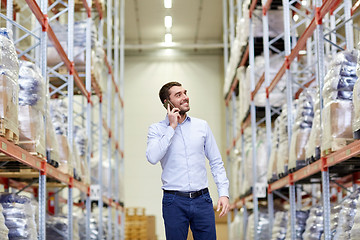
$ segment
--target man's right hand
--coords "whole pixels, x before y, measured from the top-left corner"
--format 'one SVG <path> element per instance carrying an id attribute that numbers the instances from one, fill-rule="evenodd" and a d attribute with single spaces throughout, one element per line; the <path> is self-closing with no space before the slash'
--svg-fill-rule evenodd
<path id="1" fill-rule="evenodd" d="M 177 126 L 180 118 L 180 114 L 179 113 L 180 109 L 176 108 L 172 108 L 174 109 L 170 110 L 170 104 L 168 104 L 167 109 L 168 117 L 169 121 L 169 125 L 175 130 L 175 129 Z"/>

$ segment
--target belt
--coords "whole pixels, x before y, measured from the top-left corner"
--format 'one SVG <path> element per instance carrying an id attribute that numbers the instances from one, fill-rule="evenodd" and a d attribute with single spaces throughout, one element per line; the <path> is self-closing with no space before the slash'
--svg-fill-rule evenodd
<path id="1" fill-rule="evenodd" d="M 186 192 L 177 191 L 173 190 L 164 190 L 165 193 L 168 193 L 181 196 L 183 197 L 192 198 L 196 198 L 204 194 L 208 193 L 208 188 L 205 188 L 198 191 Z"/>

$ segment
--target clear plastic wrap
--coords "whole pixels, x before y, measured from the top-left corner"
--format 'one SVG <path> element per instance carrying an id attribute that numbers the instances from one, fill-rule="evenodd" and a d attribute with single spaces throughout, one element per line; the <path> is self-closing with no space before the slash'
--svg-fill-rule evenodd
<path id="1" fill-rule="evenodd" d="M 239 106 L 238 113 L 238 117 L 240 121 L 243 121 L 245 118 L 248 112 L 250 103 L 250 87 L 245 79 L 247 74 L 246 71 L 245 67 L 242 66 L 237 69 L 237 72 L 236 76 L 239 80 L 239 96 L 238 103 L 239 101 L 238 108 Z"/>
<path id="2" fill-rule="evenodd" d="M 303 167 L 306 165 L 305 147 L 308 141 L 310 134 L 312 126 L 314 114 L 314 104 L 313 100 L 315 93 L 313 89 L 307 89 L 302 92 L 299 97 L 298 101 L 297 114 L 294 119 L 294 124 L 292 130 L 292 136 L 290 145 L 289 162 L 289 171 L 294 171 Z"/>
<path id="3" fill-rule="evenodd" d="M 3 208 L 1 204 L 0 205 L 0 239 L 6 240 L 10 239 L 8 237 L 9 230 L 7 226 L 5 224 L 5 218 L 3 214 Z"/>
<path id="4" fill-rule="evenodd" d="M 95 78 L 99 84 L 101 89 L 107 89 L 106 87 L 108 70 L 106 65 L 105 64 L 104 60 L 105 56 L 105 52 L 103 48 L 104 47 L 99 44 L 101 43 L 96 43 L 96 44 L 92 51 L 92 74 L 93 72 Z"/>
<path id="5" fill-rule="evenodd" d="M 21 113 L 18 118 L 19 120 L 19 146 L 26 150 L 30 152 L 36 152 L 46 156 L 45 149 L 45 137 L 44 139 L 45 132 L 43 114 L 39 111 L 31 106 L 27 105 L 19 106 L 19 112 Z"/>
<path id="6" fill-rule="evenodd" d="M 269 232 L 269 218 L 267 213 L 266 210 L 262 209 L 259 209 L 259 219 L 257 231 L 257 239 L 262 240 L 268 240 Z M 247 227 L 246 234 L 246 238 L 244 239 L 254 239 L 254 217 L 252 213 L 249 217 Z"/>
<path id="7" fill-rule="evenodd" d="M 69 239 L 68 234 L 68 220 L 66 216 L 50 216 L 48 215 L 46 219 L 46 237 L 47 239 L 56 240 L 67 240 Z M 71 239 L 75 240 L 79 240 L 80 238 L 78 233 L 80 232 L 78 218 L 77 216 L 73 216 L 73 235 Z"/>
<path id="8" fill-rule="evenodd" d="M 277 173 L 279 177 L 283 177 L 283 176 L 288 174 L 289 155 L 288 134 L 288 118 L 287 120 L 288 115 L 287 104 L 282 105 L 282 111 L 278 118 L 279 118 L 279 141 L 277 159 Z M 298 102 L 296 99 L 294 102 L 293 100 L 292 111 L 292 115 L 295 116 Z"/>
<path id="9" fill-rule="evenodd" d="M 337 226 L 335 235 L 333 239 L 336 240 L 350 239 L 351 230 L 354 224 L 354 219 L 355 215 L 357 212 L 357 207 L 359 195 L 359 190 L 358 190 L 353 193 L 344 199 L 341 203 L 341 208 L 338 219 L 338 226 Z"/>
<path id="10" fill-rule="evenodd" d="M 321 155 L 320 151 L 322 135 L 321 131 L 320 112 L 321 114 L 320 108 L 319 95 L 318 91 L 316 95 L 315 93 L 314 102 L 314 117 L 310 134 L 308 141 L 305 148 L 305 156 L 308 163 L 310 163 L 316 160 L 320 159 L 320 155 Z"/>
<path id="11" fill-rule="evenodd" d="M 12 40 L 12 31 L 5 28 L 0 28 L 0 129 L 6 129 L 12 131 L 17 136 L 19 135 L 18 126 L 18 101 L 19 89 L 18 82 L 19 64 L 17 55 L 16 50 L 14 44 Z"/>
<path id="12" fill-rule="evenodd" d="M 324 229 L 323 218 L 323 210 L 322 206 L 315 206 L 310 209 L 310 213 L 308 218 L 306 222 L 306 226 L 305 231 L 302 236 L 302 240 L 318 240 L 320 239 Z"/>
<path id="13" fill-rule="evenodd" d="M 278 179 L 277 170 L 277 164 L 278 160 L 277 160 L 279 144 L 279 137 L 280 119 L 278 118 L 275 120 L 274 129 L 271 152 L 269 165 L 268 168 L 268 175 L 267 173 L 268 178 L 268 182 L 270 182 L 274 181 Z"/>
<path id="14" fill-rule="evenodd" d="M 106 240 L 106 236 L 105 232 L 107 228 L 105 224 L 103 222 L 103 238 L 101 239 L 99 239 L 98 234 L 99 236 L 99 229 L 98 225 L 99 225 L 97 221 L 98 217 L 96 216 L 92 216 L 94 217 L 90 218 L 90 238 L 88 239 L 86 237 L 86 217 L 80 218 L 79 219 L 79 234 L 80 240 L 102 240 Z"/>
<path id="15" fill-rule="evenodd" d="M 48 162 L 55 167 L 57 167 L 59 166 L 60 158 L 60 153 L 59 144 L 56 136 L 54 127 L 51 119 L 49 110 L 47 110 L 46 113 L 46 119 L 47 123 L 46 132 L 47 135 L 46 140 L 46 144 L 47 150 L 49 153 L 49 159 L 47 159 Z"/>
<path id="16" fill-rule="evenodd" d="M 356 214 L 355 214 L 353 222 L 354 224 L 351 229 L 350 234 L 350 239 L 353 240 L 360 240 L 360 203 L 359 199 L 357 199 L 356 208 Z"/>
<path id="17" fill-rule="evenodd" d="M 73 175 L 73 163 L 72 159 L 73 155 L 66 136 L 67 134 L 67 127 L 68 123 L 67 112 L 67 106 L 64 100 L 59 99 L 55 99 L 50 101 L 50 114 L 55 131 L 58 143 L 59 149 L 59 170 L 63 171 L 63 172 L 68 174 Z"/>
<path id="18" fill-rule="evenodd" d="M 288 212 L 280 211 L 279 211 L 275 213 L 274 226 L 273 224 L 272 235 L 272 240 L 285 240 L 286 238 L 287 229 L 288 221 Z"/>
<path id="19" fill-rule="evenodd" d="M 6 225 L 9 230 L 8 237 L 11 240 L 19 240 L 23 239 L 36 240 L 37 238 L 37 229 L 35 221 L 35 216 L 34 209 L 31 204 L 31 200 L 27 197 L 13 194 L 6 193 L 2 193 L 0 196 L 0 202 L 3 208 L 3 213 L 5 220 Z"/>
<path id="20" fill-rule="evenodd" d="M 18 136 L 19 135 L 18 124 L 18 83 L 12 80 L 6 75 L 2 74 L 4 75 L 0 75 L 0 129 L 8 129 L 14 133 Z"/>
<path id="21" fill-rule="evenodd" d="M 74 22 L 74 62 L 77 70 L 83 69 L 86 62 L 85 56 L 85 52 L 86 36 L 86 29 L 87 23 L 84 19 L 84 21 L 78 21 Z M 66 53 L 67 51 L 67 39 L 68 25 L 53 21 L 51 24 L 51 26 L 59 41 Z M 47 62 L 49 66 L 54 66 L 62 62 L 61 58 L 57 52 L 56 48 L 53 45 L 51 41 L 48 41 L 47 58 Z M 97 32 L 95 24 L 91 24 L 91 46 L 94 47 L 97 37 Z"/>
<path id="22" fill-rule="evenodd" d="M 353 114 L 353 106 L 352 102 L 353 98 L 353 89 L 357 78 L 356 74 L 357 51 L 353 50 L 354 51 L 347 51 L 339 52 L 330 64 L 330 69 L 324 80 L 323 94 L 324 108 L 322 114 L 323 117 L 322 126 L 323 131 L 321 148 L 323 152 L 329 149 L 334 151 L 346 145 L 348 140 L 353 138 L 352 122 Z"/>
<path id="23" fill-rule="evenodd" d="M 30 62 L 26 61 L 20 61 L 19 78 L 19 88 L 20 86 L 19 94 L 19 106 L 32 106 L 36 110 L 42 113 L 44 112 L 44 101 L 46 96 L 44 82 L 40 69 L 34 64 Z"/>
<path id="24" fill-rule="evenodd" d="M 352 127 L 353 127 L 354 137 L 356 139 L 360 139 L 360 81 L 358 78 L 354 86 L 353 93 L 353 99 L 354 113 Z M 360 54 L 358 55 L 357 70 L 357 75 L 359 78 L 360 74 Z"/>
<path id="25" fill-rule="evenodd" d="M 337 100 L 331 102 L 324 107 L 322 113 L 322 142 L 321 147 L 322 151 L 329 149 L 333 150 L 337 150 L 347 145 L 347 141 L 353 138 L 352 123 L 353 110 L 353 106 L 352 101 L 347 101 Z"/>
<path id="26" fill-rule="evenodd" d="M 295 239 L 298 240 L 303 240 L 303 235 L 307 226 L 307 221 L 309 217 L 309 211 L 307 210 L 297 210 L 296 213 L 296 220 L 295 231 L 296 231 L 295 235 Z M 287 223 L 286 240 L 290 240 L 291 238 L 291 227 L 290 216 L 290 212 L 288 212 L 288 219 Z"/>

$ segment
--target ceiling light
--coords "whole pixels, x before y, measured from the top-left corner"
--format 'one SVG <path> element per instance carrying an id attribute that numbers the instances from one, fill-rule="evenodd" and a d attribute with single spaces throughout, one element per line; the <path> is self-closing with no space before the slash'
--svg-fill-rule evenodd
<path id="1" fill-rule="evenodd" d="M 167 8 L 172 8 L 172 0 L 164 0 L 164 7 Z"/>
<path id="2" fill-rule="evenodd" d="M 305 0 L 303 0 L 301 4 L 304 6 L 306 6 L 307 5 L 307 1 Z"/>
<path id="3" fill-rule="evenodd" d="M 170 28 L 172 27 L 172 17 L 170 16 L 165 16 L 164 20 L 165 26 L 165 27 L 169 29 Z"/>
<path id="4" fill-rule="evenodd" d="M 166 33 L 165 36 L 165 44 L 171 44 L 172 42 L 172 34 L 170 33 Z"/>
<path id="5" fill-rule="evenodd" d="M 299 53 L 299 55 L 306 55 L 307 51 L 306 53 L 306 50 L 300 50 Z"/>

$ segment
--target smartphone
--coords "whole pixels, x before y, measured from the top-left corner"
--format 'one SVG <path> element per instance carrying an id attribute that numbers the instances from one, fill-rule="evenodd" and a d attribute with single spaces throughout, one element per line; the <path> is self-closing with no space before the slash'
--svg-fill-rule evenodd
<path id="1" fill-rule="evenodd" d="M 170 109 L 171 111 L 174 107 L 175 109 L 175 107 L 171 101 L 167 99 L 166 100 L 164 103 L 164 107 L 167 109 L 168 108 L 168 104 L 170 104 Z"/>

